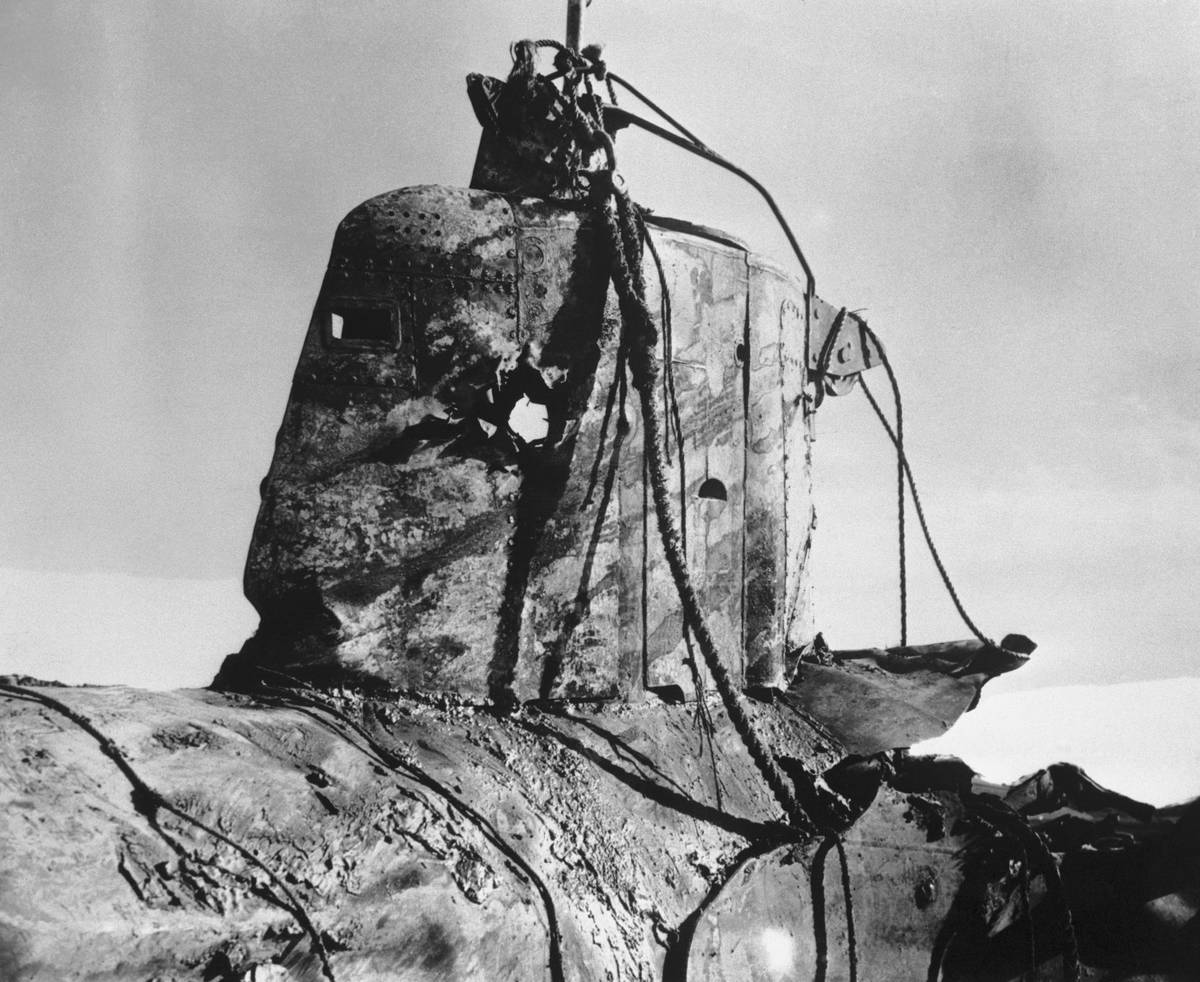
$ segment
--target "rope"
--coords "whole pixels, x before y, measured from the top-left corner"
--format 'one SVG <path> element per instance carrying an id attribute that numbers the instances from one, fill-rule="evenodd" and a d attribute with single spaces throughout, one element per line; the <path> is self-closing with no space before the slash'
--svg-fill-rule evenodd
<path id="1" fill-rule="evenodd" d="M 593 463 L 586 492 L 581 506 L 584 510 L 592 506 L 604 457 L 609 426 L 615 409 L 617 413 L 615 428 L 615 447 L 618 447 L 629 427 L 625 417 L 626 377 L 625 369 L 626 353 L 625 347 L 622 343 L 618 347 L 613 381 L 609 388 L 597 443 L 597 450 Z M 610 464 L 610 472 L 615 465 L 615 461 Z"/>
<path id="2" fill-rule="evenodd" d="M 899 426 L 894 430 L 870 390 L 864 377 L 859 374 L 859 385 L 896 450 L 900 469 L 907 482 L 917 517 L 928 549 L 945 587 L 960 617 L 978 641 L 994 648 L 999 646 L 983 634 L 966 612 L 931 536 L 915 481 L 899 435 Z M 897 407 L 899 407 L 899 390 L 886 353 L 875 334 L 864 322 L 860 322 L 860 330 L 875 344 L 894 388 Z"/>
<path id="3" fill-rule="evenodd" d="M 816 386 L 814 401 L 814 409 L 819 408 L 823 401 L 825 392 L 823 380 L 827 373 L 832 356 L 834 343 L 839 335 L 847 313 L 847 308 L 843 307 L 836 316 L 818 354 L 817 363 L 813 374 Z"/>
<path id="4" fill-rule="evenodd" d="M 872 333 L 893 393 L 894 407 L 896 417 L 895 438 L 897 465 L 898 558 L 899 564 L 900 624 L 900 644 L 903 648 L 907 643 L 907 600 L 905 508 L 905 475 L 903 425 L 903 412 L 900 389 L 895 374 L 883 348 Z M 871 330 L 861 321 L 860 335 Z M 860 350 L 866 351 L 865 346 L 860 345 Z"/>
<path id="5" fill-rule="evenodd" d="M 162 809 L 189 823 L 234 850 L 247 861 L 267 875 L 274 885 L 287 900 L 285 904 L 276 899 L 276 903 L 293 917 L 309 937 L 312 949 L 320 961 L 325 978 L 331 982 L 336 982 L 321 935 L 300 901 L 274 871 L 252 852 L 223 833 L 182 810 L 148 785 L 133 768 L 128 759 L 112 740 L 101 732 L 89 718 L 50 696 L 21 686 L 0 682 L 0 689 L 13 695 L 40 703 L 65 717 L 96 740 L 101 750 L 119 769 L 134 789 L 132 799 L 136 809 L 152 822 L 155 810 Z"/>
<path id="6" fill-rule="evenodd" d="M 834 837 L 834 844 L 839 857 L 840 871 L 844 898 L 847 935 L 847 943 L 849 967 L 849 982 L 857 982 L 858 974 L 857 949 L 851 886 L 848 863 L 843 841 L 840 835 Z"/>
<path id="7" fill-rule="evenodd" d="M 701 140 L 669 114 L 624 78 L 612 72 L 607 72 L 608 78 L 621 86 L 676 129 L 681 134 L 698 147 L 706 150 L 710 149 Z M 615 96 L 612 101 L 615 106 L 616 102 Z"/>
<path id="8" fill-rule="evenodd" d="M 975 637 L 983 643 L 996 648 L 996 644 L 983 634 L 966 612 L 931 537 L 912 473 L 903 448 L 903 412 L 899 386 L 886 352 L 865 322 L 860 322 L 860 331 L 874 341 L 892 387 L 896 413 L 896 426 L 894 430 L 878 405 L 861 373 L 858 378 L 864 393 L 897 450 L 897 498 L 900 607 L 900 644 L 907 645 L 907 570 L 905 485 L 907 484 L 926 544 L 944 585 L 960 617 Z M 710 149 L 672 117 L 625 80 L 609 71 L 608 76 L 619 83 L 680 131 L 682 137 L 616 106 L 605 107 L 604 118 L 618 124 L 634 125 L 674 145 L 721 167 L 746 181 L 764 198 L 785 235 L 806 276 L 806 348 L 812 298 L 815 294 L 815 277 L 794 234 L 768 190 L 750 174 Z M 840 329 L 845 313 L 843 309 L 826 339 L 818 364 L 818 380 L 827 367 L 832 351 L 832 341 Z M 818 384 L 814 408 L 820 404 L 824 394 Z"/>
<path id="9" fill-rule="evenodd" d="M 619 300 L 633 385 L 639 396 L 644 424 L 644 445 L 657 521 L 665 557 L 681 602 L 685 623 L 690 627 L 731 721 L 775 798 L 797 830 L 810 831 L 813 827 L 776 759 L 757 732 L 719 654 L 700 605 L 681 546 L 680 528 L 672 513 L 662 449 L 663 439 L 661 417 L 656 404 L 656 380 L 658 367 L 654 351 L 658 336 L 644 298 L 645 286 L 640 267 L 641 258 L 637 236 L 633 233 L 635 207 L 626 194 L 615 189 L 600 209 L 610 254 L 611 276 Z"/>
<path id="10" fill-rule="evenodd" d="M 891 384 L 897 421 L 894 440 L 897 452 L 897 486 L 899 580 L 900 646 L 907 645 L 907 609 L 905 473 L 903 450 L 903 412 L 900 391 L 896 378 L 882 347 L 872 332 L 871 337 L 875 340 Z M 814 409 L 820 406 L 824 398 L 823 380 L 828 371 L 836 338 L 840 335 L 848 309 L 843 307 L 836 316 L 819 353 L 815 370 L 816 390 Z M 868 398 L 874 406 L 874 401 L 860 372 L 859 379 Z M 865 337 L 862 332 L 869 331 L 864 322 L 860 322 L 860 337 Z M 868 350 L 864 342 L 861 347 L 864 353 Z"/>
<path id="11" fill-rule="evenodd" d="M 670 293 L 665 274 L 665 270 L 656 246 L 645 222 L 645 209 L 639 209 L 638 222 L 643 231 L 643 240 L 654 262 L 660 287 L 660 317 L 662 326 L 663 374 L 664 382 L 663 393 L 664 401 L 670 410 L 672 427 L 680 460 L 681 483 L 685 480 L 682 461 L 684 441 L 675 386 L 672 355 L 673 347 L 672 312 Z M 670 456 L 668 443 L 666 450 L 669 462 Z M 686 549 L 686 528 L 684 537 Z"/>
<path id="12" fill-rule="evenodd" d="M 814 853 L 810 873 L 810 887 L 812 902 L 812 920 L 814 936 L 815 964 L 814 982 L 826 982 L 828 974 L 828 931 L 824 883 L 826 862 L 829 851 L 836 849 L 839 858 L 840 876 L 844 899 L 847 934 L 847 946 L 849 982 L 857 982 L 858 974 L 857 946 L 849 868 L 843 841 L 839 834 L 828 834 Z"/>
<path id="13" fill-rule="evenodd" d="M 665 441 L 661 416 L 656 401 L 657 366 L 655 352 L 658 335 L 645 299 L 645 284 L 642 268 L 642 244 L 647 238 L 641 212 L 619 184 L 612 140 L 605 128 L 607 114 L 616 112 L 615 122 L 631 122 L 742 177 L 762 195 L 777 219 L 806 275 L 806 331 L 816 282 L 801 248 L 770 192 L 753 177 L 698 142 L 689 132 L 683 138 L 614 107 L 605 107 L 605 116 L 591 99 L 592 116 L 581 111 L 574 88 L 569 83 L 573 72 L 612 75 L 597 57 L 583 58 L 555 40 L 520 41 L 512 51 L 523 60 L 518 77 L 522 78 L 536 48 L 550 48 L 558 52 L 556 68 L 564 80 L 564 118 L 576 128 L 581 146 L 605 150 L 608 169 L 591 174 L 594 201 L 604 228 L 611 262 L 610 275 L 618 296 L 629 370 L 639 397 L 644 424 L 644 448 L 649 481 L 665 557 L 682 606 L 685 628 L 692 632 L 733 725 L 777 802 L 798 832 L 812 832 L 814 827 L 775 757 L 759 735 L 721 658 L 692 584 L 680 524 L 672 513 L 663 452 Z M 682 452 L 681 431 L 675 433 Z"/>
<path id="14" fill-rule="evenodd" d="M 662 982 L 685 982 L 696 977 L 700 972 L 689 972 L 691 949 L 697 927 L 711 906 L 720 898 L 724 891 L 749 861 L 778 848 L 784 843 L 778 839 L 767 837 L 752 842 L 733 858 L 720 873 L 699 904 L 674 930 L 666 930 L 665 954 L 662 965 Z"/>
<path id="15" fill-rule="evenodd" d="M 730 172 L 737 176 L 754 188 L 767 204 L 786 238 L 806 277 L 806 293 L 808 297 L 815 295 L 815 278 L 811 268 L 795 235 L 775 200 L 765 186 L 745 170 L 708 148 L 671 132 L 620 107 L 606 106 L 603 113 L 605 124 L 611 122 L 615 125 L 633 125 Z"/>
<path id="16" fill-rule="evenodd" d="M 826 982 L 828 973 L 828 931 L 825 888 L 825 865 L 828 853 L 832 848 L 832 835 L 824 839 L 813 854 L 812 865 L 809 874 L 815 963 L 814 982 Z"/>
<path id="17" fill-rule="evenodd" d="M 687 560 L 686 495 L 687 485 L 684 438 L 675 385 L 673 366 L 672 312 L 669 288 L 663 263 L 645 220 L 646 210 L 635 206 L 635 219 L 640 235 L 640 241 L 650 253 L 654 263 L 660 290 L 660 312 L 662 351 L 662 400 L 668 409 L 671 425 L 667 428 L 666 437 L 674 436 L 678 458 L 680 498 L 679 511 L 680 542 L 683 555 Z M 715 728 L 704 694 L 704 686 L 695 657 L 689 626 L 685 623 L 683 629 L 683 637 L 688 653 L 686 660 L 697 696 L 694 723 L 700 734 L 699 756 L 703 757 L 704 747 L 708 747 L 717 808 L 722 808 L 722 784 L 717 768 L 714 740 Z M 671 462 L 670 439 L 664 439 L 664 451 L 667 463 Z"/>
<path id="18" fill-rule="evenodd" d="M 751 174 L 714 151 L 668 113 L 624 79 L 609 70 L 599 55 L 598 46 L 586 46 L 582 55 L 577 55 L 560 42 L 550 39 L 540 39 L 535 41 L 521 41 L 512 46 L 515 59 L 519 53 L 522 58 L 522 78 L 533 62 L 532 53 L 535 48 L 548 48 L 557 51 L 556 63 L 570 61 L 572 71 L 601 77 L 608 83 L 612 104 L 603 108 L 592 137 L 600 140 L 609 157 L 610 172 L 615 172 L 615 158 L 606 125 L 610 117 L 615 125 L 633 125 L 661 138 L 734 174 L 756 190 L 770 209 L 805 274 L 806 282 L 806 332 L 809 326 L 811 299 L 815 294 L 815 277 L 806 257 L 789 223 L 768 189 Z M 614 79 L 677 129 L 680 136 L 619 107 L 611 85 Z M 573 100 L 567 104 L 576 116 L 581 115 Z"/>

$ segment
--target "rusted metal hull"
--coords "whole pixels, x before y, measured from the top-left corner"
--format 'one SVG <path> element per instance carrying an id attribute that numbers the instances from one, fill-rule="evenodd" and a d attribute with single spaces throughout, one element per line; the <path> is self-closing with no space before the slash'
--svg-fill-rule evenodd
<path id="1" fill-rule="evenodd" d="M 403 689 L 454 692 L 474 699 L 635 698 L 646 687 L 692 694 L 704 671 L 693 669 L 674 585 L 666 569 L 646 485 L 641 422 L 619 366 L 619 324 L 598 232 L 588 210 L 477 190 L 424 186 L 380 195 L 351 212 L 338 228 L 329 267 L 304 344 L 269 474 L 246 568 L 246 594 L 262 615 L 262 629 L 227 671 L 266 667 L 294 675 L 372 680 Z M 803 284 L 718 234 L 673 222 L 650 226 L 662 271 L 646 258 L 647 297 L 664 333 L 663 411 L 672 434 L 668 447 L 691 571 L 732 676 L 747 686 L 784 686 L 789 656 L 813 635 L 807 560 L 813 522 L 809 452 L 813 400 L 804 387 L 835 310 L 817 299 L 807 313 Z M 846 331 L 835 367 L 848 377 L 870 365 Z M 543 431 L 530 435 L 518 415 L 544 415 Z"/>
<path id="2" fill-rule="evenodd" d="M 51 691 L 120 742 L 149 786 L 258 856 L 287 881 L 327 943 L 334 979 L 490 980 L 584 982 L 607 979 L 758 980 L 812 976 L 823 946 L 836 979 L 845 977 L 846 917 L 836 858 L 818 840 L 790 845 L 729 724 L 716 712 L 719 764 L 697 758 L 690 707 L 601 707 L 581 714 L 513 719 L 393 698 L 380 704 L 331 703 L 361 721 L 378 748 L 402 757 L 404 766 L 385 771 L 360 735 L 340 727 L 332 714 L 196 692 L 160 693 L 95 688 Z M 0 756 L 0 839 L 9 858 L 0 886 L 0 938 L 5 980 L 322 977 L 310 941 L 242 854 L 171 813 L 149 821 L 129 804 L 129 785 L 88 734 L 59 715 L 4 696 L 0 744 L 40 749 Z M 967 839 L 947 834 L 933 842 L 903 796 L 884 790 L 847 840 L 861 979 L 918 978 L 962 880 L 957 856 Z M 936 809 L 948 830 L 959 809 L 949 801 Z M 932 880 L 935 899 L 917 904 L 913 891 Z M 825 885 L 826 902 L 814 904 L 811 879 Z M 782 748 L 803 753 L 812 734 Z"/>
<path id="3" fill-rule="evenodd" d="M 697 756 L 692 706 L 611 706 L 505 716 L 400 697 L 374 701 L 335 695 L 290 702 L 284 689 L 256 700 L 199 691 L 171 693 L 55 686 L 36 690 L 79 712 L 129 760 L 135 774 L 179 811 L 151 810 L 90 732 L 27 698 L 0 697 L 0 830 L 6 873 L 0 880 L 0 977 L 18 982 L 216 978 L 322 978 L 314 946 L 296 918 L 303 911 L 323 937 L 335 980 L 551 980 L 647 979 L 770 982 L 781 979 L 954 980 L 1062 979 L 1063 914 L 1020 842 L 976 817 L 970 769 L 957 760 L 909 759 L 894 777 L 858 793 L 862 815 L 842 836 L 846 865 L 832 836 L 794 842 L 722 711 L 714 706 L 715 761 Z M 1048 837 L 1059 854 L 1087 978 L 1194 979 L 1197 804 L 1160 813 L 1097 787 L 1077 770 L 1060 764 L 1012 789 L 994 788 Z M 778 751 L 823 769 L 846 750 L 780 705 L 757 706 L 757 722 L 775 733 Z M 296 905 L 272 889 L 263 868 L 286 880 Z M 1096 819 L 1081 841 L 1077 825 Z"/>

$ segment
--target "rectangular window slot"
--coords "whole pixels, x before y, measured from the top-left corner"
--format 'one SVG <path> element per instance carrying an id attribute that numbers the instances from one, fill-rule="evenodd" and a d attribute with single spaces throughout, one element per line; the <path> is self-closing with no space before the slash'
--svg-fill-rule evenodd
<path id="1" fill-rule="evenodd" d="M 400 341 L 396 307 L 391 303 L 351 300 L 332 300 L 324 306 L 324 337 L 329 346 L 337 348 L 356 348 L 395 349 Z"/>

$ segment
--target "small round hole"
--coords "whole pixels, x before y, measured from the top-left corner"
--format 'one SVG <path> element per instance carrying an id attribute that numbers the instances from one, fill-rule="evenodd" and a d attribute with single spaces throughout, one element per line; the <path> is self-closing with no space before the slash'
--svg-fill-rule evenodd
<path id="1" fill-rule="evenodd" d="M 745 342 L 741 342 L 736 345 L 735 352 L 735 360 L 737 364 L 745 364 L 747 353 L 747 348 Z"/>
<path id="2" fill-rule="evenodd" d="M 697 493 L 698 498 L 727 501 L 727 491 L 725 485 L 719 480 L 715 478 L 708 478 L 701 485 Z"/>

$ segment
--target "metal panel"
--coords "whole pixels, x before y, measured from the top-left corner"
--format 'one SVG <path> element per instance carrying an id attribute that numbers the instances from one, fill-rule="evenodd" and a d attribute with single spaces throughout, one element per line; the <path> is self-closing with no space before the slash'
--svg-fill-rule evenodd
<path id="1" fill-rule="evenodd" d="M 608 287 L 606 271 L 595 259 L 599 244 L 596 233 L 583 214 L 532 199 L 514 204 L 518 227 L 521 337 L 547 384 L 549 431 L 545 447 L 523 464 L 523 497 L 541 502 L 531 513 L 535 524 L 526 590 L 513 600 L 522 604 L 520 647 L 514 674 L 515 691 L 520 698 L 616 698 L 628 683 L 630 666 L 622 667 L 619 581 L 619 515 L 615 484 L 624 448 L 617 441 L 616 421 L 607 410 L 616 382 L 615 324 L 602 316 Z"/>
<path id="2" fill-rule="evenodd" d="M 698 919 L 687 950 L 686 977 L 694 982 L 774 982 L 781 979 L 852 978 L 851 950 L 857 964 L 857 977 L 867 979 L 918 979 L 926 977 L 931 955 L 965 879 L 961 858 L 969 840 L 961 831 L 945 833 L 935 842 L 913 815 L 912 800 L 885 788 L 844 838 L 846 892 L 831 838 L 799 849 L 784 849 L 739 863 Z M 954 798 L 930 796 L 923 806 L 948 829 L 955 829 L 962 808 Z"/>
<path id="3" fill-rule="evenodd" d="M 844 379 L 882 363 L 878 348 L 860 329 L 865 322 L 855 314 L 848 313 L 836 338 L 828 360 L 827 372 Z M 809 369 L 817 368 L 820 355 L 840 309 L 818 297 L 813 297 L 808 356 Z"/>
<path id="4" fill-rule="evenodd" d="M 812 498 L 812 402 L 805 398 L 805 298 L 795 288 L 783 302 L 780 311 L 782 373 L 779 393 L 784 431 L 785 519 L 786 581 L 784 597 L 784 655 L 795 653 L 812 639 L 814 631 L 809 558 L 815 521 L 815 513 Z M 811 302 L 818 308 L 822 301 L 814 297 Z"/>
<path id="5" fill-rule="evenodd" d="M 674 396 L 683 433 L 683 448 L 671 447 L 674 484 L 678 498 L 689 567 L 712 632 L 734 680 L 741 680 L 741 575 L 745 428 L 742 373 L 737 347 L 744 341 L 747 310 L 747 278 L 744 252 L 681 233 L 655 231 L 672 310 L 671 365 L 674 378 Z M 646 516 L 646 683 L 648 687 L 676 686 L 690 696 L 695 689 L 676 588 L 665 563 L 653 512 Z M 659 295 L 656 275 L 648 271 L 650 309 L 657 310 Z M 703 679 L 706 675 L 701 662 L 698 668 Z"/>
<path id="6" fill-rule="evenodd" d="M 783 655 L 785 575 L 786 561 L 784 440 L 785 434 L 783 401 L 780 396 L 783 379 L 783 345 L 780 337 L 783 305 L 790 302 L 796 288 L 771 268 L 752 261 L 749 272 L 749 305 L 747 360 L 745 561 L 745 631 L 746 684 L 750 686 L 780 686 L 783 682 Z"/>
<path id="7" fill-rule="evenodd" d="M 352 211 L 338 228 L 326 278 L 300 359 L 246 566 L 246 594 L 263 615 L 255 658 L 315 676 L 327 669 L 348 677 L 357 674 L 401 687 L 447 688 L 481 696 L 487 693 L 487 665 L 471 653 L 490 646 L 497 629 L 498 585 L 504 583 L 504 549 L 519 479 L 514 472 L 496 467 L 477 416 L 498 361 L 516 357 L 515 238 L 511 206 L 501 197 L 448 188 L 417 188 L 383 194 Z M 396 304 L 401 340 L 396 351 L 332 350 L 324 340 L 320 312 L 331 300 L 346 297 Z"/>

